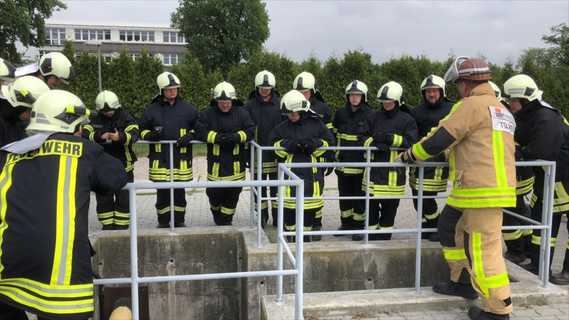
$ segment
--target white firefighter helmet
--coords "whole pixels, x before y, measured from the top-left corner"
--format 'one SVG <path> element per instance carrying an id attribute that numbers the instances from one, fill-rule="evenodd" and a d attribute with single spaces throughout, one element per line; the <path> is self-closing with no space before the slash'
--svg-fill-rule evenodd
<path id="1" fill-rule="evenodd" d="M 113 92 L 108 90 L 104 90 L 97 95 L 95 102 L 96 110 L 99 111 L 112 111 L 121 108 L 121 105 L 118 96 Z"/>
<path id="2" fill-rule="evenodd" d="M 433 88 L 437 88 L 442 90 L 442 97 L 446 97 L 446 84 L 443 78 L 440 77 L 432 74 L 428 76 L 422 81 L 420 88 L 421 92 L 422 95 L 426 89 Z"/>
<path id="3" fill-rule="evenodd" d="M 58 78 L 65 83 L 69 81 L 72 75 L 72 65 L 68 58 L 63 54 L 59 52 L 51 52 L 44 55 L 40 58 L 38 66 L 40 72 L 44 77 L 52 75 Z"/>
<path id="4" fill-rule="evenodd" d="M 161 93 L 163 89 L 169 88 L 178 88 L 182 85 L 178 77 L 174 74 L 170 72 L 164 72 L 157 76 L 157 80 L 156 81 L 160 91 Z"/>
<path id="5" fill-rule="evenodd" d="M 367 97 L 368 89 L 367 85 L 363 82 L 358 80 L 353 80 L 353 81 L 349 83 L 346 87 L 345 92 L 346 96 L 350 95 L 351 94 L 358 94 L 358 93 L 364 96 L 364 101 L 367 102 Z"/>
<path id="6" fill-rule="evenodd" d="M 222 100 L 236 100 L 237 98 L 236 91 L 233 85 L 228 82 L 224 81 L 218 84 L 217 84 L 213 90 L 213 99 L 217 101 Z"/>
<path id="7" fill-rule="evenodd" d="M 15 67 L 7 61 L 1 58 L 0 59 L 0 80 L 10 80 L 14 78 L 15 76 Z"/>
<path id="8" fill-rule="evenodd" d="M 293 89 L 300 91 L 308 90 L 312 90 L 314 92 L 316 91 L 315 84 L 315 78 L 313 74 L 309 72 L 304 71 L 302 72 L 296 76 L 293 82 Z"/>
<path id="9" fill-rule="evenodd" d="M 514 76 L 507 80 L 504 84 L 504 95 L 509 98 L 526 99 L 529 101 L 537 100 L 535 99 L 541 100 L 543 93 L 538 87 L 534 80 L 530 77 L 524 74 L 520 74 Z"/>
<path id="10" fill-rule="evenodd" d="M 310 102 L 306 99 L 302 93 L 297 90 L 291 90 L 284 95 L 281 99 L 281 110 L 287 113 L 296 112 L 305 112 L 310 110 Z"/>
<path id="11" fill-rule="evenodd" d="M 90 110 L 86 108 L 82 101 L 75 95 L 67 91 L 61 90 L 50 90 L 39 97 L 39 98 L 33 105 L 30 122 L 26 130 L 31 131 L 57 132 L 74 133 L 78 125 L 88 121 L 90 114 Z"/>
<path id="12" fill-rule="evenodd" d="M 499 100 L 497 101 L 501 101 L 503 100 L 502 97 L 501 89 L 495 83 L 491 81 L 489 81 L 489 83 L 495 93 L 496 97 Z"/>
<path id="13" fill-rule="evenodd" d="M 255 87 L 257 88 L 261 87 L 274 88 L 276 84 L 275 76 L 269 71 L 265 70 L 258 72 L 255 78 Z"/>
<path id="14" fill-rule="evenodd" d="M 402 102 L 401 100 L 402 96 L 403 90 L 402 86 L 398 83 L 393 81 L 390 81 L 382 86 L 379 90 L 377 96 L 377 97 L 380 102 L 389 101 L 395 101 L 399 103 L 401 106 Z"/>
<path id="15" fill-rule="evenodd" d="M 13 82 L 7 85 L 3 85 L 1 88 L 1 95 L 14 107 L 23 107 L 32 108 L 32 106 L 40 96 L 50 90 L 46 83 L 34 76 L 24 76 L 19 78 L 18 78 Z"/>

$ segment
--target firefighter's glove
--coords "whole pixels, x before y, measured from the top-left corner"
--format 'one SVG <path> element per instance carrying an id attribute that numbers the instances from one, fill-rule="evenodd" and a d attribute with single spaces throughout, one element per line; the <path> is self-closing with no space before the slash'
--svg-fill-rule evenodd
<path id="1" fill-rule="evenodd" d="M 300 141 L 296 140 L 292 140 L 286 139 L 282 141 L 282 146 L 288 153 L 293 154 L 303 153 L 303 147 Z"/>
<path id="2" fill-rule="evenodd" d="M 145 135 L 144 135 L 143 139 L 147 141 L 151 141 L 155 142 L 156 141 L 160 141 L 161 131 L 159 130 L 154 130 L 149 132 Z"/>
<path id="3" fill-rule="evenodd" d="M 189 133 L 181 137 L 177 140 L 176 146 L 181 148 L 184 147 L 188 147 L 191 145 L 191 141 L 194 139 L 194 135 L 191 133 Z"/>
<path id="4" fill-rule="evenodd" d="M 235 132 L 233 133 L 227 133 L 227 139 L 226 143 L 229 144 L 233 144 L 231 145 L 237 144 L 241 142 L 241 138 L 239 134 Z"/>
<path id="5" fill-rule="evenodd" d="M 318 139 L 306 139 L 301 142 L 303 146 L 304 152 L 309 155 L 313 153 L 321 146 L 322 146 L 322 141 Z"/>
<path id="6" fill-rule="evenodd" d="M 399 155 L 398 159 L 405 163 L 409 164 L 413 164 L 416 163 L 417 160 L 414 155 L 411 148 L 408 149 Z"/>

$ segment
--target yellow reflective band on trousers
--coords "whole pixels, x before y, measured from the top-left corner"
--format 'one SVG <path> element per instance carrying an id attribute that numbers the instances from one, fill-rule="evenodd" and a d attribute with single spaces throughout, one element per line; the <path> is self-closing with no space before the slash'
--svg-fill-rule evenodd
<path id="1" fill-rule="evenodd" d="M 484 265 L 482 249 L 482 234 L 478 232 L 473 232 L 471 237 L 472 241 L 472 252 L 473 258 L 472 264 L 472 269 L 474 273 L 474 278 L 475 282 L 480 290 L 482 294 L 485 298 L 489 298 L 490 294 L 490 289 L 498 288 L 510 285 L 509 284 L 509 279 L 507 273 L 502 273 L 497 275 L 491 276 L 486 277 L 484 270 Z"/>
<path id="2" fill-rule="evenodd" d="M 467 257 L 464 248 L 457 249 L 445 247 L 442 248 L 445 260 L 450 261 L 456 261 L 467 260 Z"/>
<path id="3" fill-rule="evenodd" d="M 56 223 L 56 236 L 54 258 L 50 283 L 53 285 L 69 285 L 71 278 L 73 254 L 73 245 L 75 237 L 75 225 L 76 207 L 75 202 L 76 182 L 78 159 L 73 157 L 61 156 L 59 160 L 59 166 L 57 188 Z"/>
<path id="4" fill-rule="evenodd" d="M 51 314 L 58 314 L 63 315 L 68 314 L 93 313 L 94 307 L 93 291 L 91 286 L 90 296 L 82 299 L 77 298 L 68 300 L 57 300 L 41 297 L 35 294 L 31 294 L 28 292 L 17 287 L 7 286 L 0 282 L 0 294 L 5 296 L 22 305 L 27 306 L 40 311 Z M 59 298 L 59 293 L 54 297 Z"/>
<path id="5" fill-rule="evenodd" d="M 7 158 L 6 163 L 0 174 L 0 204 L 5 204 L 0 206 L 0 217 L 1 221 L 0 226 L 0 274 L 3 272 L 4 268 L 2 264 L 2 248 L 3 246 L 2 241 L 4 237 L 4 233 L 8 227 L 6 219 L 7 205 L 7 193 L 10 188 L 12 184 L 12 174 L 15 163 L 11 161 L 12 155 L 8 154 Z"/>
<path id="6" fill-rule="evenodd" d="M 533 177 L 523 180 L 518 180 L 516 186 L 517 191 L 517 195 L 523 195 L 528 194 L 533 191 L 533 186 L 535 181 L 535 177 Z"/>
<path id="7" fill-rule="evenodd" d="M 569 211 L 569 196 L 562 182 L 556 182 L 555 185 L 555 190 L 554 205 L 553 212 L 556 213 Z"/>
<path id="8" fill-rule="evenodd" d="M 541 236 L 537 235 L 532 235 L 531 238 L 531 243 L 535 245 L 540 246 L 541 244 Z M 551 237 L 550 240 L 550 247 L 555 247 L 557 238 L 555 237 Z"/>

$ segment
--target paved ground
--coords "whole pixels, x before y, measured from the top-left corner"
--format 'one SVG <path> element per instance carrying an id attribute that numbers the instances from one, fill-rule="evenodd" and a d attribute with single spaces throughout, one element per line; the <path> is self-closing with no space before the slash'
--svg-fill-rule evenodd
<path id="1" fill-rule="evenodd" d="M 214 226 L 210 212 L 205 190 L 187 190 L 188 208 L 186 218 L 187 224 L 193 226 Z M 546 320 L 561 319 L 568 320 L 569 310 L 569 304 L 565 304 L 524 309 L 517 308 L 512 318 L 517 320 L 534 319 Z M 138 214 L 138 228 L 156 228 L 156 219 L 154 206 L 155 200 L 155 194 L 151 191 L 143 191 L 137 196 Z M 463 310 L 449 310 L 448 312 L 435 314 L 415 313 L 406 313 L 386 315 L 378 319 L 400 320 L 409 319 L 468 319 Z M 395 223 L 396 228 L 408 228 L 415 226 L 415 214 L 411 200 L 402 200 Z M 338 201 L 326 201 L 323 219 L 323 230 L 335 230 L 339 225 L 339 214 Z M 244 190 L 241 195 L 234 222 L 235 225 L 248 225 L 250 220 L 249 211 L 250 194 L 248 190 Z M 194 179 L 202 181 L 206 179 L 206 163 L 204 157 L 198 157 L 194 163 Z M 147 158 L 142 158 L 137 163 L 135 169 L 135 180 L 147 180 Z M 337 182 L 335 174 L 326 178 L 324 195 L 337 195 Z M 101 227 L 97 220 L 95 210 L 95 201 L 93 196 L 90 211 L 90 232 L 94 233 L 99 231 Z M 553 268 L 554 272 L 560 272 L 564 250 L 556 250 Z M 557 242 L 559 244 L 565 244 L 567 240 L 567 230 L 565 226 L 565 218 Z M 324 237 L 323 241 L 350 241 L 345 237 L 339 238 L 330 236 Z M 401 238 L 412 236 L 410 235 L 396 235 Z M 366 318 L 353 318 L 357 320 Z"/>

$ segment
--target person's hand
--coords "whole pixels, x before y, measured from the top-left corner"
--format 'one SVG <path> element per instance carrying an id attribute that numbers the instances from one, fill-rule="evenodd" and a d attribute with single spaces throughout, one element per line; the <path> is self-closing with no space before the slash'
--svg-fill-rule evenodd
<path id="1" fill-rule="evenodd" d="M 109 132 L 105 133 L 107 136 L 106 140 L 110 140 L 115 142 L 120 140 L 120 134 L 116 128 L 114 132 Z"/>
<path id="2" fill-rule="evenodd" d="M 408 164 L 412 164 L 416 163 L 417 160 L 414 155 L 411 148 L 409 148 L 398 156 L 397 160 L 401 160 L 400 161 Z"/>
<path id="3" fill-rule="evenodd" d="M 282 141 L 282 147 L 289 153 L 294 154 L 303 153 L 304 149 L 300 141 L 296 140 L 292 140 L 286 139 Z"/>
<path id="4" fill-rule="evenodd" d="M 320 140 L 316 139 L 306 139 L 301 142 L 302 147 L 303 145 L 304 152 L 308 153 L 306 154 L 311 154 L 322 145 L 322 142 Z"/>
<path id="5" fill-rule="evenodd" d="M 176 145 L 178 147 L 189 147 L 191 144 L 191 142 L 194 138 L 193 134 L 189 133 L 181 137 L 177 140 Z"/>

